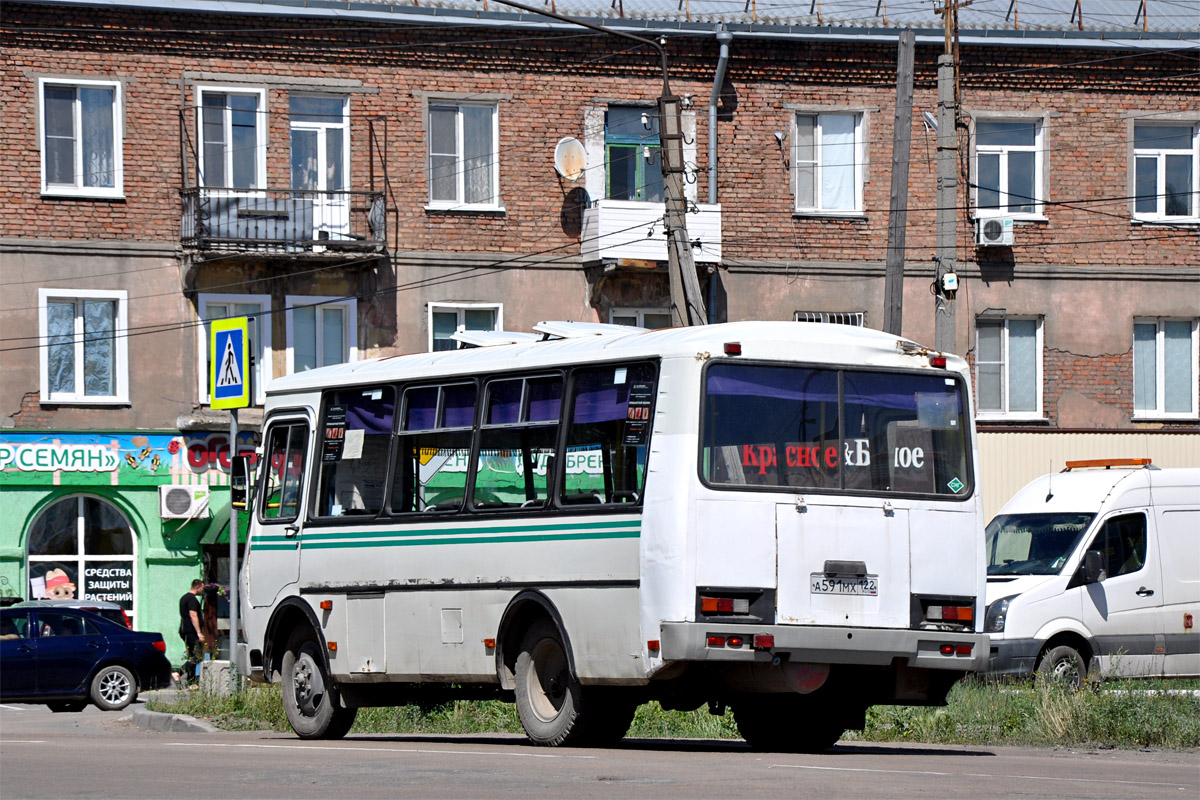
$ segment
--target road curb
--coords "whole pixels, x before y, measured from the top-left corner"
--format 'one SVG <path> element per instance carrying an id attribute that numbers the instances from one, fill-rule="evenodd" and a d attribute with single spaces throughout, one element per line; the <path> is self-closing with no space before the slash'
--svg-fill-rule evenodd
<path id="1" fill-rule="evenodd" d="M 182 714 L 173 714 L 151 711 L 144 709 L 135 709 L 133 713 L 133 723 L 139 727 L 161 732 L 215 733 L 220 730 L 209 723 L 191 716 Z"/>

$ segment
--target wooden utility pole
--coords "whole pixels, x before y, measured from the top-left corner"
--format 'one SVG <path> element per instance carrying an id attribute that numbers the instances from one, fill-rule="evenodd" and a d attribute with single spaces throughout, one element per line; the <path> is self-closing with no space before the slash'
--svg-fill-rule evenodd
<path id="1" fill-rule="evenodd" d="M 635 41 L 653 48 L 659 53 L 662 65 L 663 87 L 658 103 L 660 118 L 660 134 L 665 202 L 664 224 L 667 241 L 672 324 L 678 326 L 706 324 L 707 316 L 686 225 L 687 204 L 683 188 L 684 162 L 680 99 L 672 94 L 669 85 L 665 39 L 654 40 L 577 19 L 510 0 L 494 0 L 499 3 L 532 13 Z"/>
<path id="2" fill-rule="evenodd" d="M 937 245 L 935 291 L 935 348 L 943 352 L 956 352 L 956 320 L 953 290 L 947 290 L 947 275 L 956 276 L 958 172 L 958 154 L 955 41 L 959 8 L 970 5 L 973 0 L 944 0 L 942 7 L 935 10 L 943 17 L 945 40 L 945 51 L 938 59 L 938 93 L 937 186 L 936 237 Z"/>
<path id="3" fill-rule="evenodd" d="M 913 82 L 915 35 L 910 28 L 899 33 L 897 65 L 897 95 L 895 113 L 892 159 L 891 186 L 885 289 L 884 332 L 901 335 L 906 224 L 906 216 L 908 201 L 908 181 L 911 144 L 911 120 L 913 101 Z"/>

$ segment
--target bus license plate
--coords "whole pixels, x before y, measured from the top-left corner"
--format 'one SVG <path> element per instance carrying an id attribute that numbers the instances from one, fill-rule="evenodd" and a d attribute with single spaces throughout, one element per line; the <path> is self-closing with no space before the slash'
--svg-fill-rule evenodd
<path id="1" fill-rule="evenodd" d="M 869 575 L 862 578 L 828 577 L 822 573 L 812 573 L 810 583 L 811 593 L 818 594 L 835 594 L 869 596 L 878 596 L 878 576 Z"/>

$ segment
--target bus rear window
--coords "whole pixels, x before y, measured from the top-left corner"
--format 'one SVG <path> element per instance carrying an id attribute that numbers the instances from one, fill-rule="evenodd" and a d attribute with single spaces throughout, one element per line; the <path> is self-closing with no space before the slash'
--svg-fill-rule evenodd
<path id="1" fill-rule="evenodd" d="M 744 364 L 716 363 L 707 369 L 702 442 L 702 476 L 712 485 L 773 487 L 941 495 L 969 497 L 972 488 L 964 400 L 959 382 L 942 374 L 895 373 Z"/>

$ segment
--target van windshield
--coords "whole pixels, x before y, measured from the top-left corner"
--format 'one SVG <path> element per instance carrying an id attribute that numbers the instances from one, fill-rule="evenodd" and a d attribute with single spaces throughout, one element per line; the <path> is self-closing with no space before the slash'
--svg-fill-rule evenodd
<path id="1" fill-rule="evenodd" d="M 1058 575 L 1093 519 L 1094 514 L 1057 512 L 1053 513 L 999 515 L 990 522 L 986 529 L 986 548 L 988 556 L 987 575 Z"/>

